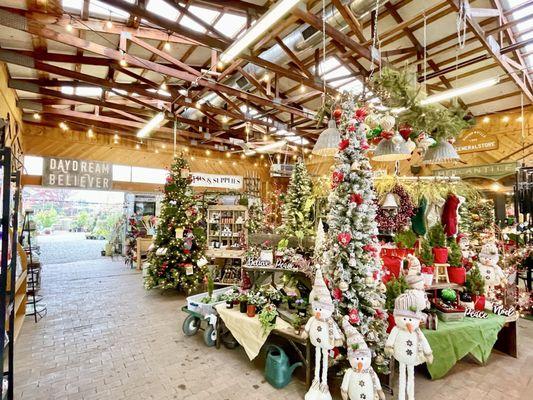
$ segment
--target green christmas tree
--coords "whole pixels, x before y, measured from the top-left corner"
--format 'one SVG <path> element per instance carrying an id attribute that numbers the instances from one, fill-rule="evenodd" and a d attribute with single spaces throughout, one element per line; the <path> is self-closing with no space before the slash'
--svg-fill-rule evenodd
<path id="1" fill-rule="evenodd" d="M 495 212 L 493 200 L 482 198 L 470 199 L 468 197 L 464 204 L 459 207 L 460 223 L 460 231 L 469 234 L 471 245 L 482 245 L 485 237 L 493 235 L 495 227 Z"/>
<path id="2" fill-rule="evenodd" d="M 427 239 L 421 239 L 421 244 L 419 252 L 419 257 L 423 264 L 427 266 L 432 266 L 434 263 L 434 256 L 432 250 L 432 248 Z"/>
<path id="3" fill-rule="evenodd" d="M 201 217 L 199 210 L 195 204 L 192 188 L 190 186 L 191 179 L 187 161 L 183 158 L 176 157 L 171 167 L 164 188 L 164 198 L 161 203 L 161 209 L 153 248 L 148 255 L 148 262 L 149 266 L 145 278 L 145 287 L 149 289 L 154 288 L 169 289 L 173 288 L 188 293 L 198 290 L 203 283 L 206 275 L 206 261 L 204 257 L 205 238 L 205 231 L 199 224 Z"/>
<path id="4" fill-rule="evenodd" d="M 299 160 L 295 165 L 292 173 L 282 210 L 282 221 L 281 232 L 285 237 L 294 236 L 301 238 L 311 233 L 313 229 L 313 220 L 311 210 L 313 205 L 312 190 L 312 183 L 307 171 L 306 167 L 303 161 Z"/>
<path id="5" fill-rule="evenodd" d="M 340 321 L 344 316 L 348 316 L 350 323 L 356 327 L 375 354 L 373 361 L 375 370 L 381 373 L 387 373 L 389 363 L 384 351 L 386 338 L 387 318 L 385 307 L 385 295 L 381 290 L 381 261 L 379 256 L 378 229 L 376 218 L 377 208 L 371 167 L 367 154 L 369 147 L 363 122 L 367 113 L 366 109 L 357 107 L 357 96 L 347 95 L 341 104 L 343 114 L 337 124 L 341 133 L 341 138 L 334 171 L 332 175 L 332 192 L 329 196 L 329 203 L 327 245 L 328 250 L 324 256 L 324 268 L 328 275 L 330 288 L 337 309 L 336 314 Z"/>
<path id="6" fill-rule="evenodd" d="M 454 239 L 453 238 L 449 240 L 449 252 L 448 263 L 452 266 L 458 267 L 462 266 L 462 253 L 460 247 Z"/>

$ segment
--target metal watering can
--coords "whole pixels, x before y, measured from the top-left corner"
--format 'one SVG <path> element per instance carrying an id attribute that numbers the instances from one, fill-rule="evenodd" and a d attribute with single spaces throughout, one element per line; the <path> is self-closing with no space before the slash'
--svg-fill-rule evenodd
<path id="1" fill-rule="evenodd" d="M 290 382 L 292 374 L 296 368 L 303 365 L 302 362 L 297 362 L 289 366 L 289 360 L 284 350 L 277 346 L 271 345 L 268 350 L 267 355 L 265 369 L 265 378 L 274 387 L 279 389 L 285 387 Z"/>

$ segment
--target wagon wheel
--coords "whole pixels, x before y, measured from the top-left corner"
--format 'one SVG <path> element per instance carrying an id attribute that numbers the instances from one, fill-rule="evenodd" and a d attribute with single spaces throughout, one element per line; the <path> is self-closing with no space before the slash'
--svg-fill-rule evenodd
<path id="1" fill-rule="evenodd" d="M 200 327 L 201 322 L 199 318 L 193 315 L 188 315 L 184 321 L 182 327 L 183 333 L 187 336 L 191 336 L 195 335 Z"/>
<path id="2" fill-rule="evenodd" d="M 213 347 L 216 343 L 217 333 L 215 328 L 213 325 L 209 324 L 206 328 L 204 332 L 204 340 L 205 344 L 209 347 Z"/>

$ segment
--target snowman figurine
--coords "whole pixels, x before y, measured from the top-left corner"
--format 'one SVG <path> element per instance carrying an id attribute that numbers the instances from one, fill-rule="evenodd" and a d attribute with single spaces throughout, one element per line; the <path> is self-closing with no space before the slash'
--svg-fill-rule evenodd
<path id="1" fill-rule="evenodd" d="M 406 258 L 407 264 L 407 274 L 408 276 L 415 275 L 420 275 L 421 273 L 421 264 L 417 257 L 411 254 L 408 254 Z"/>
<path id="2" fill-rule="evenodd" d="M 433 363 L 433 354 L 428 342 L 420 328 L 420 324 L 425 321 L 425 315 L 420 311 L 416 296 L 411 293 L 406 292 L 397 297 L 395 301 L 394 318 L 396 325 L 390 333 L 385 345 L 385 350 L 386 354 L 391 355 L 399 362 L 399 389 L 398 400 L 405 400 L 407 395 L 407 400 L 414 400 L 414 367 L 425 362 Z"/>
<path id="3" fill-rule="evenodd" d="M 428 298 L 427 294 L 425 290 L 424 280 L 421 275 L 408 275 L 405 279 L 410 288 L 406 292 L 411 293 L 416 297 L 417 303 L 416 308 L 420 311 L 425 309 L 429 309 L 431 305 Z"/>
<path id="4" fill-rule="evenodd" d="M 371 366 L 372 358 L 372 354 L 363 337 L 349 322 L 349 317 L 345 316 L 342 323 L 345 335 L 346 335 L 347 357 L 352 367 L 346 370 L 341 386 L 341 394 L 343 400 L 385 400 L 385 396 L 380 383 L 379 378 Z"/>
<path id="5" fill-rule="evenodd" d="M 466 234 L 461 233 L 457 235 L 456 241 L 460 248 L 462 256 L 462 264 L 468 271 L 472 266 L 472 260 L 475 254 L 471 249 L 470 240 Z"/>
<path id="6" fill-rule="evenodd" d="M 483 245 L 478 256 L 479 261 L 478 266 L 479 270 L 485 281 L 485 293 L 490 294 L 494 292 L 494 288 L 497 286 L 503 285 L 507 283 L 505 274 L 498 264 L 499 260 L 499 257 L 497 245 L 493 242 Z M 490 309 L 491 303 L 485 303 Z"/>
<path id="7" fill-rule="evenodd" d="M 314 284 L 310 297 L 311 306 L 313 311 L 313 315 L 308 321 L 304 329 L 308 334 L 312 345 L 315 346 L 315 370 L 314 379 L 310 388 L 305 396 L 305 400 L 332 400 L 327 383 L 328 361 L 329 351 L 343 343 L 343 334 L 333 318 L 334 306 L 330 293 L 324 281 L 320 267 L 317 267 Z M 320 370 L 322 366 L 322 375 L 320 375 Z"/>

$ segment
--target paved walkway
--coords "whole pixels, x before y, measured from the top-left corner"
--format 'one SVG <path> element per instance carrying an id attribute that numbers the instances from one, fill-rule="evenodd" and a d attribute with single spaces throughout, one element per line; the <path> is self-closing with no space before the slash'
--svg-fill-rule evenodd
<path id="1" fill-rule="evenodd" d="M 36 239 L 41 250 L 40 259 L 43 264 L 48 264 L 71 263 L 84 260 L 93 260 L 101 257 L 100 253 L 104 248 L 106 240 L 91 240 L 85 239 L 85 233 L 55 232 L 49 235 L 40 234 Z"/>
<path id="2" fill-rule="evenodd" d="M 196 400 L 290 400 L 302 399 L 305 389 L 300 381 L 294 380 L 285 389 L 277 390 L 264 381 L 261 368 L 249 363 L 242 349 L 232 350 L 206 348 L 200 336 L 186 337 L 180 332 L 184 314 L 177 311 L 185 300 L 177 295 L 143 291 L 140 274 L 126 268 L 122 262 L 99 259 L 68 264 L 54 264 L 44 266 L 42 291 L 48 306 L 48 315 L 36 325 L 28 318 L 16 346 L 15 399 L 34 400 L 90 399 L 107 400 L 167 400 L 171 399 Z M 453 398 L 493 400 L 504 399 L 527 399 L 526 393 L 533 392 L 533 323 L 525 321 L 520 326 L 520 359 L 516 360 L 504 355 L 493 354 L 487 367 L 483 367 L 464 361 L 445 379 L 432 382 L 420 375 L 416 380 L 417 400 L 448 400 Z"/>

